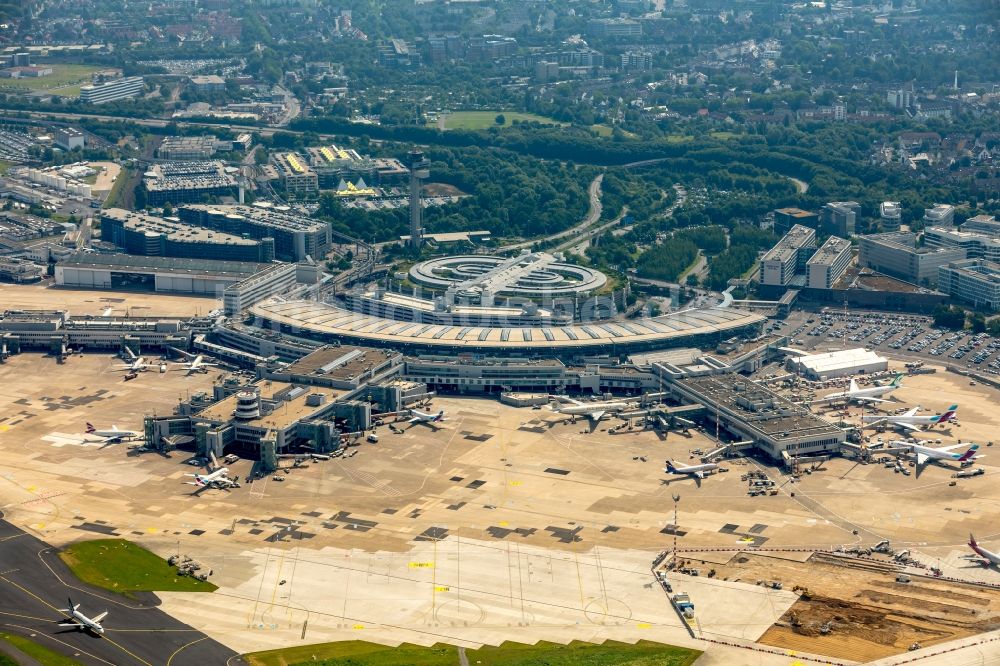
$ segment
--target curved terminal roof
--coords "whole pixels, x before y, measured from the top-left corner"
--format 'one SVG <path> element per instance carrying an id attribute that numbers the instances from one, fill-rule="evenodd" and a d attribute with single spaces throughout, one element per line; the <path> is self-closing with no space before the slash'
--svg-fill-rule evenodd
<path id="1" fill-rule="evenodd" d="M 362 344 L 378 344 L 402 347 L 426 347 L 457 351 L 478 349 L 543 351 L 549 349 L 585 351 L 601 347 L 642 348 L 675 346 L 683 339 L 694 336 L 729 334 L 764 321 L 763 316 L 732 308 L 692 309 L 658 317 L 623 321 L 584 322 L 566 326 L 538 327 L 492 327 L 430 324 L 400 321 L 350 311 L 338 306 L 322 302 L 269 300 L 253 306 L 251 312 L 262 319 L 306 332 L 315 337 L 349 340 Z"/>
<path id="2" fill-rule="evenodd" d="M 541 252 L 509 258 L 483 255 L 456 255 L 436 258 L 417 263 L 410 268 L 409 279 L 416 284 L 438 289 L 456 288 L 460 291 L 477 289 L 512 296 L 569 296 L 597 291 L 607 283 L 605 274 L 593 269 L 557 261 L 554 256 Z"/>

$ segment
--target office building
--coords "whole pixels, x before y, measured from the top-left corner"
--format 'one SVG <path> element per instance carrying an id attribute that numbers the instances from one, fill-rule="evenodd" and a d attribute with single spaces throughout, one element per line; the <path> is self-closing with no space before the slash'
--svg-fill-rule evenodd
<path id="1" fill-rule="evenodd" d="M 630 71 L 648 71 L 653 69 L 653 54 L 648 52 L 638 51 L 627 51 L 621 55 L 621 65 L 623 69 Z"/>
<path id="2" fill-rule="evenodd" d="M 329 251 L 332 241 L 332 231 L 328 223 L 297 214 L 286 207 L 274 207 L 262 201 L 250 206 L 238 205 L 226 206 L 186 205 L 178 208 L 177 215 L 184 222 L 243 237 L 273 242 L 275 258 L 286 261 L 302 261 L 310 257 L 320 262 Z"/>
<path id="3" fill-rule="evenodd" d="M 32 66 L 30 53 L 26 52 L 20 52 L 9 55 L 8 65 L 11 67 L 28 67 Z"/>
<path id="4" fill-rule="evenodd" d="M 45 273 L 45 267 L 25 259 L 10 257 L 0 257 L 0 280 L 8 281 L 20 284 L 35 282 L 40 281 Z"/>
<path id="5" fill-rule="evenodd" d="M 845 202 L 831 202 L 825 205 L 822 210 L 822 223 L 825 230 L 829 233 L 844 237 L 855 236 L 858 210 L 860 210 L 860 204 L 850 201 Z"/>
<path id="6" fill-rule="evenodd" d="M 271 265 L 256 273 L 226 287 L 223 293 L 224 312 L 228 316 L 237 315 L 245 309 L 264 299 L 285 293 L 297 284 L 297 265 L 293 263 Z"/>
<path id="7" fill-rule="evenodd" d="M 807 262 L 808 287 L 816 289 L 830 289 L 849 267 L 852 257 L 851 242 L 835 236 L 831 236 L 826 241 Z"/>
<path id="8" fill-rule="evenodd" d="M 589 20 L 587 24 L 587 35 L 592 37 L 601 38 L 617 38 L 638 37 L 642 35 L 642 24 L 638 21 L 626 18 L 599 18 Z"/>
<path id="9" fill-rule="evenodd" d="M 101 239 L 117 246 L 134 255 L 192 258 L 250 262 L 268 262 L 274 259 L 275 243 L 271 238 L 259 240 L 134 212 L 114 208 L 101 211 Z"/>
<path id="10" fill-rule="evenodd" d="M 925 213 L 923 219 L 925 226 L 950 226 L 954 224 L 954 215 L 955 211 L 954 206 L 943 204 L 936 204 L 933 208 L 925 209 Z"/>
<path id="11" fill-rule="evenodd" d="M 819 227 L 819 214 L 796 208 L 782 208 L 774 211 L 774 230 L 778 233 L 787 233 L 794 225 L 800 225 L 816 229 Z"/>
<path id="12" fill-rule="evenodd" d="M 219 150 L 232 150 L 232 141 L 221 141 L 213 136 L 186 136 L 184 137 L 166 137 L 157 149 L 157 154 L 160 159 L 181 160 L 204 160 L 210 158 Z"/>
<path id="13" fill-rule="evenodd" d="M 85 136 L 79 129 L 72 127 L 57 127 L 54 132 L 54 141 L 55 145 L 65 150 L 73 150 L 78 148 L 82 149 L 85 145 Z"/>
<path id="14" fill-rule="evenodd" d="M 761 261 L 759 271 L 759 280 L 762 285 L 781 286 L 786 286 L 790 284 L 797 273 L 801 273 L 805 268 L 808 260 L 814 253 L 816 233 L 814 229 L 800 225 L 794 225 L 782 239 L 764 255 Z"/>
<path id="15" fill-rule="evenodd" d="M 225 92 L 225 79 L 217 75 L 203 75 L 201 76 L 194 76 L 190 77 L 190 83 L 197 93 L 211 94 Z"/>
<path id="16" fill-rule="evenodd" d="M 305 158 L 291 152 L 272 154 L 270 161 L 276 170 L 286 193 L 292 196 L 306 198 L 317 195 L 319 190 L 318 177 L 315 171 L 310 168 Z"/>
<path id="17" fill-rule="evenodd" d="M 405 40 L 399 39 L 390 39 L 380 41 L 377 47 L 378 55 L 378 64 L 384 67 L 403 68 L 407 68 L 419 66 L 421 61 L 420 56 Z"/>
<path id="18" fill-rule="evenodd" d="M 982 214 L 967 219 L 961 227 L 961 231 L 981 233 L 993 237 L 1000 237 L 1000 221 L 997 221 L 994 216 Z"/>
<path id="19" fill-rule="evenodd" d="M 884 232 L 890 232 L 899 231 L 901 227 L 902 212 L 901 207 L 899 202 L 886 201 L 880 204 L 880 226 Z"/>
<path id="20" fill-rule="evenodd" d="M 924 240 L 927 247 L 941 248 L 950 247 L 960 247 L 966 251 L 966 258 L 973 259 L 985 259 L 995 262 L 1000 261 L 1000 239 L 985 233 L 966 231 L 967 225 L 963 225 L 960 231 L 952 227 L 930 227 L 924 231 Z"/>
<path id="21" fill-rule="evenodd" d="M 188 202 L 196 202 L 220 196 L 232 195 L 237 187 L 237 180 L 221 161 L 186 161 L 165 163 L 152 165 L 143 177 L 143 186 L 146 192 L 147 203 L 154 206 L 160 206 L 168 202 L 174 204 Z"/>
<path id="22" fill-rule="evenodd" d="M 939 268 L 938 290 L 951 296 L 957 300 L 970 305 L 979 310 L 993 312 L 1000 309 L 1000 263 L 979 259 L 969 259 L 953 262 Z"/>
<path id="23" fill-rule="evenodd" d="M 917 247 L 917 234 L 906 232 L 890 233 L 860 236 L 858 265 L 914 284 L 932 287 L 936 285 L 938 277 L 938 268 L 951 262 L 966 259 L 966 250 L 960 247 Z"/>
<path id="24" fill-rule="evenodd" d="M 80 98 L 82 102 L 96 105 L 135 97 L 142 93 L 144 86 L 144 79 L 138 76 L 115 79 L 104 83 L 84 85 L 80 90 Z"/>
<path id="25" fill-rule="evenodd" d="M 536 81 L 540 83 L 556 82 L 559 78 L 560 67 L 557 61 L 542 60 L 536 63 L 534 72 Z"/>

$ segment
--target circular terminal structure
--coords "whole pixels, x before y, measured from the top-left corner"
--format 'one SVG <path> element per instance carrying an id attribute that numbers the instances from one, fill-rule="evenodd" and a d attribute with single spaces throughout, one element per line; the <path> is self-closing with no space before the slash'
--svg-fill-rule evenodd
<path id="1" fill-rule="evenodd" d="M 450 291 L 462 297 L 471 297 L 478 294 L 487 293 L 493 296 L 533 298 L 567 297 L 589 295 L 604 288 L 608 278 L 600 271 L 559 261 L 551 254 L 539 252 L 511 258 L 483 255 L 458 255 L 431 259 L 416 264 L 410 268 L 408 278 L 414 284 L 437 291 Z"/>

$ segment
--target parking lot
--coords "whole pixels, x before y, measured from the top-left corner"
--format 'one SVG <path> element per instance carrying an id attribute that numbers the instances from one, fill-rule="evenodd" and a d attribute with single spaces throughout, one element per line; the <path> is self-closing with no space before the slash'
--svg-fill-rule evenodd
<path id="1" fill-rule="evenodd" d="M 775 332 L 789 336 L 792 344 L 808 350 L 822 351 L 858 347 L 866 347 L 894 358 L 935 363 L 992 375 L 1000 375 L 1000 338 L 985 333 L 957 332 L 934 327 L 932 317 L 905 313 L 855 312 L 826 309 L 818 312 L 796 312 L 783 322 L 774 322 L 771 327 Z"/>

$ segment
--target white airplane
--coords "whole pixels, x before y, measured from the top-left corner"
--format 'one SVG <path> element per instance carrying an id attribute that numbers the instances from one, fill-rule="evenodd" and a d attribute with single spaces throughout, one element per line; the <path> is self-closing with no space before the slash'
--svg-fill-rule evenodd
<path id="1" fill-rule="evenodd" d="M 991 552 L 979 546 L 974 536 L 970 532 L 970 539 L 968 545 L 973 551 L 983 559 L 982 563 L 984 567 L 995 566 L 1000 566 L 1000 553 Z M 973 556 L 965 556 L 969 559 L 977 559 Z"/>
<path id="2" fill-rule="evenodd" d="M 194 481 L 185 483 L 189 485 L 193 485 L 203 489 L 209 488 L 226 489 L 240 486 L 236 481 L 228 477 L 228 468 L 224 467 L 217 468 L 218 463 L 213 453 L 209 453 L 210 461 L 209 465 L 210 473 L 206 474 L 185 474 L 185 476 L 194 477 Z"/>
<path id="3" fill-rule="evenodd" d="M 565 396 L 551 399 L 554 401 L 559 400 L 567 401 L 572 404 L 566 405 L 555 402 L 551 403 L 551 408 L 558 413 L 576 416 L 581 415 L 586 416 L 594 422 L 600 421 L 606 414 L 621 412 L 634 406 L 636 402 L 620 401 L 588 402 L 579 401 Z"/>
<path id="4" fill-rule="evenodd" d="M 185 369 L 189 375 L 195 372 L 207 373 L 207 368 L 212 367 L 216 367 L 220 364 L 205 361 L 204 355 L 200 354 L 194 355 L 175 348 L 173 349 L 189 361 L 177 364 L 184 367 L 176 369 Z"/>
<path id="5" fill-rule="evenodd" d="M 677 475 L 693 475 L 699 480 L 704 479 L 706 473 L 716 470 L 720 467 L 717 463 L 707 463 L 687 466 L 679 465 L 668 459 L 664 471 L 666 473 Z"/>
<path id="6" fill-rule="evenodd" d="M 877 424 L 883 423 L 910 431 L 921 430 L 925 427 L 932 427 L 936 425 L 942 425 L 956 420 L 955 416 L 958 408 L 958 404 L 950 406 L 943 414 L 917 416 L 919 406 L 899 415 L 886 415 L 862 416 L 862 421 L 866 423 Z"/>
<path id="7" fill-rule="evenodd" d="M 848 402 L 854 401 L 860 403 L 871 402 L 890 402 L 880 397 L 889 394 L 900 387 L 903 374 L 897 374 L 891 382 L 887 384 L 866 388 L 860 388 L 854 379 L 851 379 L 849 387 L 847 391 L 830 394 L 822 398 L 822 402 L 844 400 Z"/>
<path id="8" fill-rule="evenodd" d="M 142 371 L 144 372 L 154 365 L 145 361 L 144 357 L 135 355 L 130 349 L 126 348 L 126 352 L 129 357 L 129 362 L 122 366 L 118 366 L 113 370 L 122 371 L 135 372 Z"/>
<path id="9" fill-rule="evenodd" d="M 135 437 L 139 434 L 137 432 L 118 429 L 116 425 L 112 425 L 111 430 L 100 430 L 94 427 L 91 423 L 86 422 L 86 433 L 91 436 L 101 438 L 107 443 L 119 442 L 125 439 L 130 439 Z"/>
<path id="10" fill-rule="evenodd" d="M 409 410 L 411 417 L 406 423 L 415 424 L 422 423 L 435 424 L 445 421 L 444 413 L 443 409 L 435 414 L 427 413 L 414 409 Z"/>
<path id="11" fill-rule="evenodd" d="M 932 460 L 945 460 L 963 463 L 984 456 L 977 456 L 978 445 L 959 444 L 938 448 L 927 446 L 922 443 L 913 443 L 902 441 L 894 441 L 890 445 L 902 448 L 908 448 L 916 457 L 917 465 L 923 465 Z M 967 447 L 964 452 L 960 453 L 952 451 Z"/>
<path id="12" fill-rule="evenodd" d="M 80 604 L 73 604 L 72 599 L 67 599 L 69 603 L 68 608 L 59 610 L 68 614 L 68 618 L 58 624 L 61 626 L 74 627 L 83 631 L 89 631 L 98 636 L 102 635 L 106 632 L 101 623 L 108 614 L 108 611 L 104 611 L 91 619 L 79 611 Z"/>

